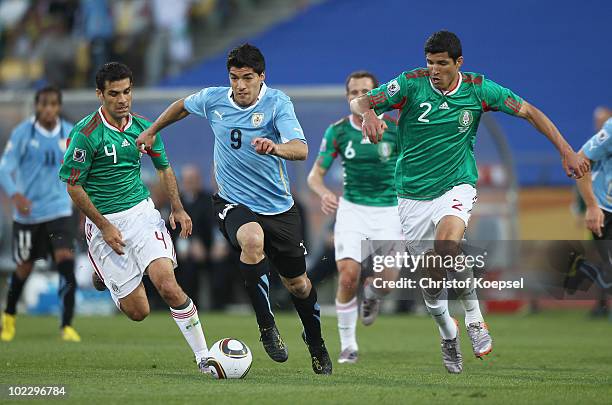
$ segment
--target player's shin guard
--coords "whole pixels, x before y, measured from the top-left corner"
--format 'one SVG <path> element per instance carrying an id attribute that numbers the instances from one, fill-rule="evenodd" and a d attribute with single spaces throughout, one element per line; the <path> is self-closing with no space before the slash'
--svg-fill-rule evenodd
<path id="1" fill-rule="evenodd" d="M 75 296 L 77 284 L 74 271 L 74 260 L 70 259 L 58 263 L 57 266 L 58 272 L 60 276 L 60 283 L 59 294 L 62 310 L 61 327 L 71 326 L 74 313 L 75 300 Z"/>
<path id="2" fill-rule="evenodd" d="M 358 316 L 358 306 L 357 297 L 355 297 L 347 303 L 340 303 L 336 298 L 336 309 L 338 321 L 338 328 L 340 337 L 341 351 L 350 348 L 356 351 L 358 347 L 356 340 L 356 327 Z"/>
<path id="3" fill-rule="evenodd" d="M 476 290 L 473 286 L 473 281 L 471 282 L 468 288 L 460 290 L 461 289 L 455 289 L 457 296 L 465 311 L 465 326 L 475 322 L 484 322 L 483 316 L 481 312 Z M 460 281 L 473 280 L 473 269 L 467 269 L 461 272 L 449 272 L 449 279 L 459 280 Z"/>
<path id="4" fill-rule="evenodd" d="M 447 292 L 445 288 L 436 293 L 427 292 L 426 289 L 422 289 L 423 293 L 424 301 L 428 311 L 436 322 L 439 328 L 440 334 L 443 339 L 454 339 L 457 335 L 458 330 L 454 321 L 450 315 L 448 309 Z"/>
<path id="5" fill-rule="evenodd" d="M 269 270 L 269 263 L 267 257 L 256 264 L 247 264 L 240 261 L 240 270 L 244 279 L 247 292 L 256 315 L 258 325 L 260 329 L 272 327 L 275 323 L 273 313 L 271 309 L 269 294 L 270 289 L 268 276 Z"/>
<path id="6" fill-rule="evenodd" d="M 320 308 L 317 302 L 317 294 L 313 285 L 308 296 L 304 299 L 291 295 L 291 299 L 304 327 L 304 330 L 308 344 L 313 345 L 319 345 L 322 341 L 320 315 Z"/>
<path id="7" fill-rule="evenodd" d="M 174 308 L 170 308 L 171 314 L 177 325 L 194 353 L 198 365 L 202 359 L 208 357 L 208 350 L 205 338 L 199 318 L 197 310 L 191 299 L 188 297 L 186 302 L 179 307 Z"/>
<path id="8" fill-rule="evenodd" d="M 20 298 L 26 280 L 22 280 L 16 273 L 13 273 L 11 277 L 7 299 L 7 305 L 5 311 L 7 314 L 14 315 L 16 314 L 16 305 Z"/>

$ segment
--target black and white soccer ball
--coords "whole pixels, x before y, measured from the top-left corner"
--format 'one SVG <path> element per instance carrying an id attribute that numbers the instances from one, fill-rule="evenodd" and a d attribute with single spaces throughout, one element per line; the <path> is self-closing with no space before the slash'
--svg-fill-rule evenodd
<path id="1" fill-rule="evenodd" d="M 215 342 L 209 351 L 210 358 L 208 364 L 213 376 L 218 379 L 237 379 L 244 378 L 248 373 L 252 364 L 252 354 L 247 345 L 238 339 L 230 338 L 225 338 Z"/>

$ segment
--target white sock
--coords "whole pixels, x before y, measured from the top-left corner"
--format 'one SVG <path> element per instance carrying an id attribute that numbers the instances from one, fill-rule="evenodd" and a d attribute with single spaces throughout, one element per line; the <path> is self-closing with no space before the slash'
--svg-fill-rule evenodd
<path id="1" fill-rule="evenodd" d="M 465 290 L 460 290 L 456 289 L 457 296 L 463 307 L 465 312 L 465 324 L 467 327 L 470 323 L 479 322 L 484 322 L 484 319 L 480 309 L 479 302 L 475 288 L 472 287 Z M 463 281 L 469 279 L 473 279 L 473 270 L 466 270 L 462 272 L 449 273 L 450 277 L 451 278 Z M 473 286 L 473 280 L 471 285 Z"/>
<path id="2" fill-rule="evenodd" d="M 428 311 L 431 315 L 438 326 L 440 334 L 443 339 L 452 339 L 457 338 L 458 330 L 454 320 L 450 315 L 448 309 L 447 293 L 445 289 L 436 297 L 433 297 L 429 295 L 423 290 L 424 301 Z"/>
<path id="3" fill-rule="evenodd" d="M 336 309 L 338 320 L 338 328 L 340 337 L 341 351 L 350 348 L 358 351 L 358 346 L 356 340 L 356 327 L 358 316 L 358 308 L 357 297 L 355 297 L 347 303 L 340 303 L 336 298 Z"/>
<path id="4" fill-rule="evenodd" d="M 170 308 L 171 315 L 194 353 L 198 365 L 202 358 L 208 357 L 208 350 L 205 338 L 199 318 L 197 310 L 191 299 L 188 298 L 189 303 L 185 309 L 176 309 Z"/>

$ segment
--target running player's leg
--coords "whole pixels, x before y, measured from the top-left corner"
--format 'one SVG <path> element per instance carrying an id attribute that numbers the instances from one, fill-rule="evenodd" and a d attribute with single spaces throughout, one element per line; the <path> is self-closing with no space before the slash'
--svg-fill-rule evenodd
<path id="1" fill-rule="evenodd" d="M 61 323 L 62 339 L 68 341 L 79 342 L 81 338 L 72 326 L 72 322 L 74 314 L 75 300 L 77 285 L 75 274 L 74 247 L 74 225 L 71 217 L 65 217 L 46 223 L 46 230 L 52 250 L 53 258 L 59 274 L 60 282 L 59 294 L 61 305 Z"/>
<path id="2" fill-rule="evenodd" d="M 435 227 L 432 219 L 434 207 L 433 201 L 408 200 L 400 198 L 398 208 L 409 255 L 416 256 L 424 255 L 426 259 L 435 255 L 433 248 Z M 440 332 L 443 363 L 449 373 L 461 373 L 463 364 L 460 348 L 458 329 L 454 320 L 450 315 L 448 309 L 447 290 L 433 283 L 431 287 L 422 289 L 425 306 L 437 325 Z M 435 260 L 424 260 L 425 265 L 418 269 L 421 279 L 435 282 L 443 279 L 446 275 L 444 270 L 435 264 Z"/>
<path id="3" fill-rule="evenodd" d="M 291 294 L 291 298 L 304 328 L 302 336 L 308 347 L 311 357 L 313 370 L 318 374 L 332 374 L 332 365 L 321 332 L 320 308 L 317 299 L 317 293 L 306 274 L 305 256 L 307 252 L 303 242 L 301 219 L 299 212 L 295 205 L 284 213 L 272 216 L 257 216 L 266 233 L 266 250 L 279 274 L 283 283 Z"/>
<path id="4" fill-rule="evenodd" d="M 361 242 L 366 236 L 361 229 L 364 225 L 357 210 L 361 207 L 351 203 L 340 197 L 340 201 L 336 216 L 336 221 L 334 227 L 334 239 L 335 255 L 338 272 L 338 282 L 335 302 L 336 306 L 337 320 L 341 348 L 338 363 L 355 363 L 358 358 L 358 345 L 356 339 L 356 327 L 359 314 L 359 305 L 357 297 L 361 273 Z"/>
<path id="5" fill-rule="evenodd" d="M 46 245 L 46 240 L 42 238 L 41 228 L 41 224 L 30 225 L 13 222 L 13 254 L 16 265 L 16 270 L 11 276 L 7 298 L 6 308 L 2 316 L 2 331 L 0 335 L 1 340 L 6 341 L 12 341 L 16 332 L 16 322 L 17 304 L 22 294 L 23 288 L 33 268 L 34 259 L 45 257 L 47 253 Z"/>
<path id="6" fill-rule="evenodd" d="M 288 359 L 288 351 L 277 329 L 270 303 L 269 268 L 269 261 L 263 250 L 264 246 L 264 233 L 256 215 L 244 205 L 232 204 L 215 195 L 213 199 L 213 206 L 220 230 L 233 248 L 240 251 L 240 257 L 239 268 L 245 283 L 245 287 L 255 313 L 261 336 L 260 338 L 266 352 L 274 361 L 283 362 Z"/>
<path id="7" fill-rule="evenodd" d="M 455 258 L 464 255 L 461 245 L 470 216 L 476 200 L 476 188 L 466 184 L 455 187 L 434 201 L 435 205 L 433 220 L 436 225 L 435 252 L 442 256 L 451 256 Z M 465 323 L 472 345 L 474 354 L 478 357 L 488 354 L 492 349 L 492 340 L 482 315 L 474 283 L 469 283 L 466 289 L 456 289 L 457 296 L 465 311 Z M 469 268 L 460 272 L 450 271 L 447 278 L 462 281 L 473 278 L 473 269 Z"/>

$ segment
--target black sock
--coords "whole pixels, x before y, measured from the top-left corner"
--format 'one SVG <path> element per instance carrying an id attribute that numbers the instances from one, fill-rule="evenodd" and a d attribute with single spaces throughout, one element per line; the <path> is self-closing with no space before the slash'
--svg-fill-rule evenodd
<path id="1" fill-rule="evenodd" d="M 7 299 L 7 306 L 5 311 L 7 314 L 14 315 L 16 314 L 16 305 L 20 298 L 26 279 L 23 280 L 18 277 L 16 273 L 13 273 L 11 277 L 9 289 Z"/>
<path id="2" fill-rule="evenodd" d="M 317 294 L 315 288 L 311 286 L 311 290 L 309 296 L 303 299 L 297 297 L 291 294 L 291 297 L 295 308 L 302 322 L 308 343 L 317 345 L 322 342 L 320 314 L 320 308 L 317 302 Z"/>
<path id="3" fill-rule="evenodd" d="M 244 280 L 246 289 L 257 318 L 257 322 L 260 328 L 267 328 L 275 325 L 274 316 L 271 309 L 269 294 L 269 276 L 268 278 L 269 268 L 268 259 L 264 258 L 262 261 L 256 264 L 247 264 L 240 261 L 240 270 Z"/>
<path id="4" fill-rule="evenodd" d="M 74 270 L 74 260 L 70 259 L 69 260 L 65 260 L 57 264 L 58 272 L 60 276 L 60 280 L 59 297 L 60 297 L 62 313 L 61 318 L 61 327 L 69 326 L 71 325 L 74 313 L 75 299 L 76 287 L 77 285 Z"/>
<path id="5" fill-rule="evenodd" d="M 185 302 L 185 303 L 177 307 L 171 307 L 171 309 L 178 310 L 183 310 L 187 308 L 191 303 L 192 301 L 188 296 Z"/>

